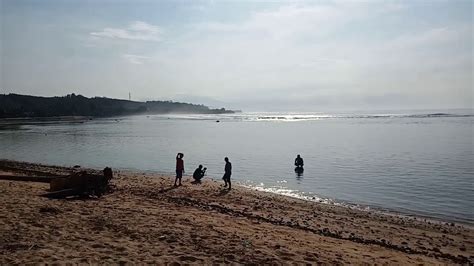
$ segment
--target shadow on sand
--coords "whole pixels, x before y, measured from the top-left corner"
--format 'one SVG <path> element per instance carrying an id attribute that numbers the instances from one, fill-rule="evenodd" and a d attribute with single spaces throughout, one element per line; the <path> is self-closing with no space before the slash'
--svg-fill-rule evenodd
<path id="1" fill-rule="evenodd" d="M 159 193 L 165 193 L 169 191 L 173 190 L 179 187 L 180 186 L 174 186 L 173 184 L 173 186 L 166 188 L 160 190 Z"/>
<path id="2" fill-rule="evenodd" d="M 89 200 L 93 201 L 100 200 L 100 198 L 99 197 L 95 197 L 87 195 L 80 195 L 78 196 L 72 196 L 64 198 L 51 198 L 51 200 L 58 200 L 75 201 L 89 201 Z"/>
<path id="3" fill-rule="evenodd" d="M 229 193 L 231 191 L 226 188 L 221 188 L 221 190 L 219 191 L 220 192 L 214 195 L 219 196 L 223 196 Z"/>

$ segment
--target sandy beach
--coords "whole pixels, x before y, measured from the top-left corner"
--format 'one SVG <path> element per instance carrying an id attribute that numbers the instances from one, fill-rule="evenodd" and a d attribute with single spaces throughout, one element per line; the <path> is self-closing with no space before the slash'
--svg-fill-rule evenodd
<path id="1" fill-rule="evenodd" d="M 389 215 L 306 201 L 253 190 L 235 185 L 230 192 L 222 188 L 222 182 L 205 177 L 203 184 L 191 184 L 191 177 L 185 177 L 183 187 L 173 187 L 174 177 L 136 172 L 114 171 L 114 192 L 97 199 L 80 199 L 54 200 L 38 196 L 49 190 L 49 184 L 45 183 L 0 180 L 0 264 L 51 263 L 119 263 L 194 264 L 228 263 L 245 264 L 423 264 L 474 264 L 474 231 L 471 226 Z M 0 162 L 0 175 L 65 175 L 71 173 L 72 168 L 6 161 Z"/>

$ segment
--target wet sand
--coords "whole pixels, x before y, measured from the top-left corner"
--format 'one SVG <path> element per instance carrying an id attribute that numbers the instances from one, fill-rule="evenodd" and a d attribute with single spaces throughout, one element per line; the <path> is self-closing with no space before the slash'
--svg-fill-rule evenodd
<path id="1" fill-rule="evenodd" d="M 202 184 L 192 184 L 190 176 L 184 178 L 183 187 L 173 188 L 174 177 L 117 171 L 113 183 L 115 191 L 98 199 L 53 200 L 38 196 L 49 189 L 49 184 L 42 183 L 0 180 L 0 264 L 49 263 L 142 263 L 199 264 L 222 263 L 265 264 L 364 264 L 473 264 L 474 230 L 469 226 L 388 215 L 311 202 L 253 190 L 235 185 L 230 192 L 222 188 L 222 182 L 214 181 L 206 177 Z M 49 166 L 0 160 L 0 174 L 60 175 L 71 173 L 72 168 Z"/>

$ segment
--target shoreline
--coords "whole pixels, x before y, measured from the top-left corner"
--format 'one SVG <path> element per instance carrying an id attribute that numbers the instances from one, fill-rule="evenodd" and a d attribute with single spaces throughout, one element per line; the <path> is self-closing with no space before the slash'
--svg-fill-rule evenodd
<path id="1" fill-rule="evenodd" d="M 337 206 L 343 208 L 347 208 L 359 211 L 366 212 L 373 212 L 382 215 L 394 216 L 403 218 L 416 220 L 424 222 L 428 222 L 442 224 L 457 224 L 474 229 L 474 221 L 472 222 L 463 220 L 444 218 L 429 216 L 428 214 L 424 215 L 415 211 L 406 210 L 405 212 L 401 210 L 391 209 L 379 206 L 361 204 L 353 202 L 349 202 L 335 199 L 321 197 L 315 198 L 312 196 L 301 196 L 295 193 L 286 193 L 286 194 L 270 191 L 269 189 L 239 184 L 241 186 L 245 188 L 262 192 L 274 194 L 278 195 L 302 200 L 319 204 L 324 204 Z"/>
<path id="2" fill-rule="evenodd" d="M 404 211 L 395 209 L 391 209 L 380 206 L 368 205 L 352 202 L 344 201 L 327 197 L 322 197 L 317 195 L 311 196 L 300 195 L 297 193 L 287 193 L 285 194 L 271 191 L 271 188 L 264 188 L 254 185 L 248 185 L 244 182 L 233 180 L 233 184 L 246 189 L 273 194 L 280 196 L 306 201 L 319 204 L 324 204 L 336 206 L 343 208 L 347 208 L 359 211 L 368 212 L 374 212 L 380 215 L 394 216 L 409 219 L 417 220 L 423 222 L 428 222 L 442 224 L 458 224 L 469 228 L 474 229 L 474 221 L 468 221 L 456 219 L 451 220 L 446 217 L 445 218 L 429 216 L 429 214 L 424 215 L 415 211 L 408 210 Z M 136 169 L 130 168 L 115 168 L 117 170 L 131 174 L 136 173 L 144 173 L 148 175 L 170 176 L 174 179 L 174 173 L 161 171 Z M 220 182 L 221 178 L 211 178 L 206 175 L 204 179 Z M 192 178 L 192 176 L 186 174 L 182 177 Z M 299 191 L 302 193 L 307 193 L 305 192 Z"/>
<path id="3" fill-rule="evenodd" d="M 453 219 L 429 216 L 429 214 L 423 214 L 408 210 L 404 211 L 400 210 L 386 208 L 381 206 L 368 205 L 334 199 L 326 197 L 312 196 L 299 195 L 298 193 L 281 193 L 275 192 L 270 189 L 257 186 L 244 184 L 244 182 L 233 180 L 234 185 L 247 189 L 257 191 L 264 193 L 268 193 L 277 195 L 319 204 L 324 204 L 336 206 L 343 208 L 347 208 L 364 212 L 373 212 L 381 215 L 385 215 L 399 217 L 406 219 L 411 219 L 423 222 L 428 222 L 433 223 L 450 225 L 451 224 L 458 224 L 469 228 L 474 229 L 474 221 L 470 222 L 465 220 Z M 130 168 L 113 168 L 123 173 L 132 174 L 141 173 L 145 175 L 171 176 L 174 181 L 174 173 L 161 171 Z M 0 170 L 2 170 L 2 162 L 10 162 L 24 164 L 22 163 L 48 167 L 51 167 L 51 165 L 34 162 L 19 161 L 0 158 Z M 100 171 L 100 169 L 93 167 L 85 167 L 80 169 L 96 171 Z M 211 180 L 215 182 L 221 181 L 221 179 L 212 178 L 205 176 L 204 180 Z M 72 168 L 72 166 L 64 165 L 56 165 L 53 167 L 68 168 Z M 192 176 L 187 174 L 182 176 L 185 178 L 192 178 Z"/>
<path id="4" fill-rule="evenodd" d="M 233 179 L 233 184 L 246 189 L 258 191 L 264 193 L 268 193 L 319 204 L 324 204 L 336 206 L 343 208 L 347 208 L 365 212 L 374 212 L 380 215 L 394 216 L 408 219 L 412 219 L 424 222 L 428 222 L 442 224 L 457 224 L 474 229 L 474 221 L 470 221 L 455 219 L 450 220 L 448 217 L 435 217 L 419 213 L 409 210 L 404 211 L 395 209 L 391 209 L 380 206 L 368 205 L 340 200 L 334 198 L 324 197 L 316 195 L 312 196 L 299 195 L 297 192 L 293 193 L 286 193 L 286 194 L 270 191 L 272 188 L 263 188 L 256 185 L 248 185 L 243 182 L 234 180 Z M 174 179 L 175 173 L 171 172 L 158 171 L 154 170 L 146 170 L 130 168 L 114 168 L 116 169 L 130 174 L 137 173 L 144 173 L 148 175 L 170 176 Z M 211 180 L 219 182 L 221 178 L 212 178 L 205 176 L 204 180 Z M 192 178 L 192 176 L 187 174 L 182 176 L 184 177 Z M 299 191 L 303 194 L 307 192 Z"/>
<path id="5" fill-rule="evenodd" d="M 1 235 L 0 263 L 71 262 L 120 262 L 120 258 L 132 263 L 145 262 L 145 257 L 153 262 L 170 263 L 291 263 L 394 263 L 398 264 L 433 263 L 451 263 L 470 264 L 474 263 L 473 248 L 474 230 L 469 226 L 458 224 L 434 223 L 408 217 L 394 216 L 333 205 L 308 201 L 272 193 L 236 186 L 229 193 L 221 189 L 220 182 L 208 178 L 200 185 L 191 185 L 189 177 L 184 177 L 183 187 L 172 188 L 173 176 L 125 170 L 114 170 L 114 183 L 116 191 L 97 200 L 50 200 L 36 196 L 50 187 L 46 184 L 0 180 L 0 196 L 5 203 L 0 210 Z M 0 172 L 66 174 L 74 168 L 0 160 Z M 159 253 L 140 256 L 141 252 L 153 250 Z M 51 208 L 53 213 L 40 212 L 46 207 Z M 15 165 L 17 169 L 7 168 L 5 164 Z M 49 252 L 59 248 L 60 253 Z M 169 252 L 158 252 L 163 249 Z"/>

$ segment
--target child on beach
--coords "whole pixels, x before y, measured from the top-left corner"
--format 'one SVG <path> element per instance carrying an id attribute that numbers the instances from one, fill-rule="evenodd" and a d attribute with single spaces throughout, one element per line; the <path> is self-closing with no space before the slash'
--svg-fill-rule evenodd
<path id="1" fill-rule="evenodd" d="M 223 178 L 223 179 L 225 183 L 224 187 L 227 187 L 227 183 L 229 185 L 228 189 L 231 190 L 231 179 L 230 181 L 231 176 L 232 166 L 230 162 L 229 161 L 228 157 L 224 157 L 226 158 L 224 159 L 226 163 L 225 166 L 225 172 Z"/>
<path id="2" fill-rule="evenodd" d="M 182 153 L 178 153 L 176 157 L 176 178 L 174 184 L 174 186 L 177 186 L 177 182 L 179 179 L 179 186 L 183 185 L 181 183 L 182 176 L 184 172 L 184 162 L 182 158 L 184 157 L 184 154 Z"/>

